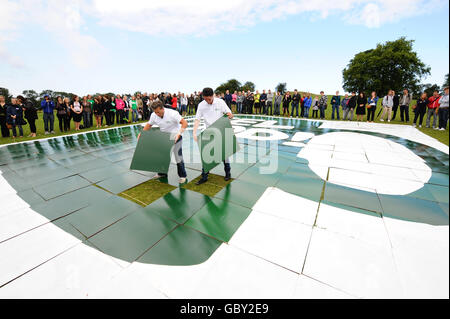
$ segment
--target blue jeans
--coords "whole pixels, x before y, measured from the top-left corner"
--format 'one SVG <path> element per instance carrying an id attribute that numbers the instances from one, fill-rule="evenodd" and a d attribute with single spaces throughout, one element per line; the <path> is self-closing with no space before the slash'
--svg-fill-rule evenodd
<path id="1" fill-rule="evenodd" d="M 230 174 L 231 169 L 230 164 L 228 159 L 226 159 L 222 162 L 224 163 L 224 168 L 226 176 L 229 176 Z M 208 179 L 209 173 L 210 172 L 205 172 L 203 168 L 202 169 L 202 179 Z"/>
<path id="2" fill-rule="evenodd" d="M 309 112 L 310 108 L 309 106 L 305 106 L 304 109 L 304 117 L 307 118 L 309 117 Z"/>
<path id="3" fill-rule="evenodd" d="M 296 117 L 300 116 L 299 115 L 298 108 L 299 108 L 299 104 L 294 102 L 292 103 L 291 116 L 293 116 L 294 112 L 294 108 L 296 111 Z"/>
<path id="4" fill-rule="evenodd" d="M 12 123 L 12 129 L 13 137 L 17 137 L 17 134 L 16 127 L 18 127 L 20 136 L 23 136 L 23 130 L 22 125 L 16 125 L 16 119 L 13 119 L 11 125 Z"/>
<path id="5" fill-rule="evenodd" d="M 133 109 L 132 112 L 132 122 L 137 122 L 138 120 L 138 111 L 137 109 Z"/>
<path id="6" fill-rule="evenodd" d="M 325 107 L 323 106 L 319 106 L 320 114 L 320 119 L 324 119 L 325 117 Z"/>
<path id="7" fill-rule="evenodd" d="M 91 120 L 91 115 L 92 114 L 88 113 L 83 112 L 83 124 L 85 128 L 87 128 L 91 127 L 92 124 L 90 120 Z"/>
<path id="8" fill-rule="evenodd" d="M 331 119 L 334 119 L 335 117 L 335 111 L 337 115 L 337 119 L 340 120 L 339 107 L 339 105 L 332 105 L 332 114 Z"/>
<path id="9" fill-rule="evenodd" d="M 439 126 L 440 130 L 442 128 L 446 129 L 447 127 L 447 122 L 449 118 L 449 109 L 448 107 L 444 108 L 440 107 L 438 111 L 439 119 Z"/>
<path id="10" fill-rule="evenodd" d="M 242 102 L 237 102 L 237 113 L 242 113 Z"/>
<path id="11" fill-rule="evenodd" d="M 177 172 L 179 177 L 182 178 L 186 178 L 187 174 L 185 168 L 182 151 L 182 136 L 180 136 L 179 140 L 176 142 L 173 148 L 173 152 L 176 160 L 177 166 Z M 158 173 L 158 175 L 164 176 L 168 176 L 164 173 Z"/>
<path id="12" fill-rule="evenodd" d="M 43 116 L 45 132 L 53 131 L 54 129 L 54 116 L 53 112 L 51 113 L 44 113 Z"/>

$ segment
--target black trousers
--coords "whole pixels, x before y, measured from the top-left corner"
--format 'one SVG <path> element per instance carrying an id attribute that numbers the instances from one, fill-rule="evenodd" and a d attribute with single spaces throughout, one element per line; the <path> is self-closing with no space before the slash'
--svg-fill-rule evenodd
<path id="1" fill-rule="evenodd" d="M 401 105 L 400 108 L 401 121 L 403 122 L 406 118 L 406 122 L 409 122 L 409 106 L 407 105 Z"/>
<path id="2" fill-rule="evenodd" d="M 69 129 L 69 123 L 68 116 L 66 115 L 57 115 L 58 118 L 59 128 L 61 132 L 67 132 Z"/>
<path id="3" fill-rule="evenodd" d="M 413 123 L 416 124 L 417 124 L 417 120 L 419 120 L 419 125 L 421 126 L 423 122 L 424 116 L 426 112 L 426 110 L 425 109 L 421 110 L 416 108 L 414 111 L 415 114 L 414 117 Z"/>
<path id="4" fill-rule="evenodd" d="M 35 121 L 37 120 L 33 119 L 27 119 L 30 126 L 30 132 L 32 133 L 36 133 L 36 128 Z"/>
<path id="5" fill-rule="evenodd" d="M 10 132 L 6 125 L 6 117 L 0 117 L 0 121 L 1 133 L 2 137 L 8 137 L 10 136 Z"/>
<path id="6" fill-rule="evenodd" d="M 398 106 L 393 106 L 392 111 L 392 116 L 391 120 L 394 120 L 396 116 L 398 108 Z"/>
<path id="7" fill-rule="evenodd" d="M 367 109 L 367 121 L 374 121 L 375 114 L 376 108 L 376 106 L 373 106 Z"/>

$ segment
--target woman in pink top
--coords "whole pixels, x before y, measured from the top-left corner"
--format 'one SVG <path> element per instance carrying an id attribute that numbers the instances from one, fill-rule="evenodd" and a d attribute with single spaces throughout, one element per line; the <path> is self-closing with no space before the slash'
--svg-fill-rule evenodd
<path id="1" fill-rule="evenodd" d="M 234 110 L 236 113 L 237 97 L 237 91 L 234 91 L 233 95 L 232 93 L 232 102 L 231 100 L 232 110 L 234 105 Z"/>
<path id="2" fill-rule="evenodd" d="M 118 93 L 115 100 L 116 108 L 116 123 L 121 124 L 123 124 L 124 112 L 125 103 L 119 94 Z"/>

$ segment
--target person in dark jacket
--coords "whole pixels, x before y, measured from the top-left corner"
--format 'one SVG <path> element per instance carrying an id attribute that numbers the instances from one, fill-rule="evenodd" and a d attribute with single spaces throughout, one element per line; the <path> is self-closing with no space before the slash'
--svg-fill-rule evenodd
<path id="1" fill-rule="evenodd" d="M 18 127 L 20 136 L 22 139 L 23 135 L 23 111 L 22 106 L 18 105 L 17 101 L 15 98 L 11 99 L 11 105 L 8 106 L 7 111 L 7 123 L 11 125 L 12 126 L 13 138 L 17 138 L 17 134 L 16 127 Z"/>
<path id="2" fill-rule="evenodd" d="M 423 122 L 424 116 L 426 112 L 428 102 L 427 93 L 423 92 L 421 96 L 413 110 L 414 114 L 415 112 L 414 118 L 413 125 L 415 128 L 417 124 L 417 120 L 419 120 L 419 126 L 421 129 Z"/>
<path id="3" fill-rule="evenodd" d="M 68 123 L 69 125 L 68 116 L 68 108 L 64 103 L 62 96 L 58 96 L 56 100 L 55 109 L 56 107 L 56 114 L 58 119 L 60 132 L 66 132 L 69 130 Z"/>
<path id="4" fill-rule="evenodd" d="M 300 102 L 301 102 L 301 95 L 297 92 L 296 88 L 292 97 L 292 104 L 291 102 L 292 107 L 290 116 L 293 117 L 294 111 L 295 108 L 296 112 L 296 117 L 300 116 L 299 115 L 299 110 L 298 110 Z"/>
<path id="5" fill-rule="evenodd" d="M 396 116 L 397 112 L 400 102 L 400 98 L 396 93 L 395 95 L 395 91 L 393 91 L 393 105 L 392 110 L 393 114 L 391 120 L 394 120 Z"/>
<path id="6" fill-rule="evenodd" d="M 286 92 L 286 93 L 283 98 L 283 116 L 289 116 L 289 105 L 292 99 L 289 92 Z"/>
<path id="7" fill-rule="evenodd" d="M 102 119 L 104 111 L 103 97 L 101 96 L 99 96 L 94 98 L 93 112 L 95 117 L 96 123 L 96 128 L 98 128 L 102 127 Z"/>
<path id="8" fill-rule="evenodd" d="M 254 97 L 253 93 L 248 93 L 248 95 L 245 100 L 246 109 L 246 113 L 249 114 L 253 114 Z"/>
<path id="9" fill-rule="evenodd" d="M 31 101 L 30 101 L 26 99 L 22 96 L 18 96 L 19 104 L 21 104 L 24 110 L 24 116 L 30 126 L 30 135 L 27 136 L 30 137 L 36 137 L 37 130 L 36 129 L 35 121 L 38 119 L 37 110 Z"/>
<path id="10" fill-rule="evenodd" d="M 348 101 L 347 108 L 344 110 L 343 119 L 344 120 L 348 119 L 349 116 L 350 118 L 349 120 L 353 121 L 354 109 L 356 108 L 357 102 L 357 97 L 355 92 L 352 92 L 352 95 Z"/>
<path id="11" fill-rule="evenodd" d="M 6 104 L 6 100 L 4 96 L 2 95 L 0 95 L 0 125 L 1 133 L 2 137 L 9 137 L 10 135 L 9 128 L 8 130 L 7 123 L 7 111 L 8 105 Z"/>
<path id="12" fill-rule="evenodd" d="M 366 113 L 366 109 L 367 99 L 364 93 L 362 92 L 360 92 L 357 99 L 357 104 L 356 111 L 357 121 L 362 121 L 364 116 Z"/>
<path id="13" fill-rule="evenodd" d="M 55 133 L 54 130 L 54 110 L 55 106 L 53 101 L 51 100 L 49 95 L 44 95 L 44 99 L 41 103 L 41 108 L 43 112 L 44 126 L 46 135 L 50 133 Z"/>
<path id="14" fill-rule="evenodd" d="M 341 101 L 341 96 L 339 95 L 339 91 L 336 91 L 336 95 L 331 98 L 332 113 L 331 118 L 333 121 L 335 118 L 335 113 L 336 111 L 337 120 L 340 120 L 340 113 L 339 109 Z"/>

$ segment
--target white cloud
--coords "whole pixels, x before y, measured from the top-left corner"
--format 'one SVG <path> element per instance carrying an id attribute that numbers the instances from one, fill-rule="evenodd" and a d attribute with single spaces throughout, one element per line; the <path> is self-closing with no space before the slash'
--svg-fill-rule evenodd
<path id="1" fill-rule="evenodd" d="M 163 0 L 159 1 L 131 0 L 92 0 L 92 16 L 98 18 L 100 24 L 130 31 L 142 32 L 152 35 L 207 35 L 254 25 L 259 22 L 283 18 L 292 15 L 307 13 L 324 18 L 335 14 L 342 15 L 344 22 L 366 26 L 371 28 L 423 13 L 422 7 L 431 9 L 446 2 L 441 0 L 307 0 L 230 0 L 225 2 L 208 0 Z"/>
<path id="2" fill-rule="evenodd" d="M 5 0 L 0 0 L 0 61 L 16 68 L 21 68 L 25 66 L 24 62 L 16 55 L 12 53 L 8 50 L 7 45 L 9 42 L 14 41 L 17 31 L 18 27 L 17 20 L 22 17 L 19 4 L 11 1 Z"/>

